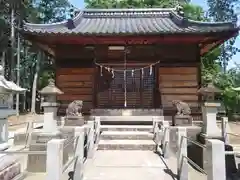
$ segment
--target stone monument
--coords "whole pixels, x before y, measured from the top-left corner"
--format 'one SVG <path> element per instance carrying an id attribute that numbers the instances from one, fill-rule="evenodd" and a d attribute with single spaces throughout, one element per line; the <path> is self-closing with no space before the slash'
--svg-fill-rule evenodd
<path id="1" fill-rule="evenodd" d="M 63 92 L 56 87 L 53 79 L 50 79 L 49 82 L 48 86 L 44 87 L 40 92 L 41 96 L 42 94 L 44 98 L 44 100 L 41 105 L 44 109 L 44 118 L 43 129 L 40 130 L 32 133 L 29 148 L 30 151 L 46 151 L 47 142 L 52 139 L 59 139 L 64 138 L 62 134 L 59 130 L 57 124 L 57 112 L 59 104 L 56 101 L 56 96 L 59 94 L 63 94 Z M 45 172 L 46 170 L 46 157 L 45 153 L 40 155 L 28 155 L 28 167 L 27 167 L 29 172 Z M 66 156 L 65 154 L 65 159 L 63 160 L 66 160 Z"/>
<path id="2" fill-rule="evenodd" d="M 2 66 L 0 64 L 0 149 L 1 151 L 6 149 L 9 147 L 8 142 L 8 119 L 7 121 L 8 116 L 17 114 L 16 113 L 16 111 L 11 108 L 10 107 L 11 102 L 9 102 L 10 98 L 10 96 L 17 93 L 21 93 L 26 91 L 26 89 L 20 87 L 11 81 L 7 81 L 4 77 L 4 73 L 3 75 L 4 70 Z"/>

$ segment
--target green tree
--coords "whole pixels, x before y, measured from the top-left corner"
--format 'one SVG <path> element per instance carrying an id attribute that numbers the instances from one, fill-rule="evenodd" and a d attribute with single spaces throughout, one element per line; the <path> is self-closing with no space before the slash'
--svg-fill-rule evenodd
<path id="1" fill-rule="evenodd" d="M 65 20 L 67 16 L 67 12 L 74 7 L 67 1 L 69 0 L 41 0 L 39 1 L 35 1 L 37 2 L 33 3 L 33 6 L 37 11 L 38 12 L 36 16 L 37 23 L 50 23 L 59 22 Z"/>
<path id="2" fill-rule="evenodd" d="M 88 8 L 150 8 L 154 7 L 165 8 L 172 8 L 177 6 L 177 4 L 183 5 L 189 2 L 189 0 L 140 0 L 123 0 L 119 1 L 115 0 L 85 0 L 86 6 Z"/>
<path id="3" fill-rule="evenodd" d="M 207 0 L 209 8 L 208 11 L 209 18 L 213 20 L 218 22 L 237 21 L 237 13 L 235 12 L 236 8 L 235 7 L 240 4 L 240 0 Z M 231 38 L 233 39 L 228 40 L 225 44 L 221 46 L 221 53 L 219 58 L 222 66 L 224 70 L 225 73 L 226 71 L 226 67 L 228 63 L 229 60 L 231 60 L 232 56 L 236 54 L 239 50 L 239 49 L 234 46 L 234 45 L 236 38 Z"/>

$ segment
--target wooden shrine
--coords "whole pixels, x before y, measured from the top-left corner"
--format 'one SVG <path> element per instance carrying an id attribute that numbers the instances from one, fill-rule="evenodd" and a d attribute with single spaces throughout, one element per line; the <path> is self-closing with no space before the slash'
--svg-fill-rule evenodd
<path id="1" fill-rule="evenodd" d="M 177 99 L 189 103 L 192 108 L 198 108 L 201 98 L 197 92 L 198 89 L 201 85 L 201 80 L 200 57 L 230 38 L 238 35 L 238 28 L 234 22 L 218 23 L 199 22 L 188 19 L 177 9 L 83 9 L 76 17 L 63 22 L 52 24 L 37 24 L 25 23 L 21 31 L 25 38 L 38 45 L 41 49 L 55 57 L 56 73 L 56 85 L 65 93 L 57 96 L 62 105 L 60 112 L 65 112 L 66 105 L 74 100 L 83 100 L 85 108 L 90 109 L 156 109 L 163 108 L 166 114 L 170 108 L 171 111 L 171 101 Z"/>

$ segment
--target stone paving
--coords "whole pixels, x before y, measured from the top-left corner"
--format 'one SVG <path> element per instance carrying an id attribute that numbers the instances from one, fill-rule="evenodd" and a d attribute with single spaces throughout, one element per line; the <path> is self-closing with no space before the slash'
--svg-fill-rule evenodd
<path id="1" fill-rule="evenodd" d="M 174 179 L 168 174 L 163 171 L 168 168 L 165 165 L 162 160 L 158 155 L 151 151 L 132 150 L 128 151 L 112 150 L 103 151 L 99 150 L 98 152 L 97 150 L 93 159 L 88 161 L 85 167 L 84 172 L 84 180 L 131 180 L 135 179 L 140 180 L 157 180 L 161 179 L 168 180 Z"/>

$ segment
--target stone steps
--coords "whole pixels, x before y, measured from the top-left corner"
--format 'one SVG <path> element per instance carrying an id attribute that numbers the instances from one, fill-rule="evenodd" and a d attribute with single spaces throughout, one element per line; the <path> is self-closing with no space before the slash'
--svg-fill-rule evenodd
<path id="1" fill-rule="evenodd" d="M 153 138 L 153 133 L 148 132 L 144 131 L 103 131 L 101 134 L 101 139 L 104 140 L 125 140 L 123 139 L 130 140 L 152 140 Z"/>
<path id="2" fill-rule="evenodd" d="M 101 125 L 101 131 L 144 131 L 151 132 L 153 130 L 153 126 L 151 125 Z"/>
<path id="3" fill-rule="evenodd" d="M 147 150 L 154 151 L 155 149 L 155 144 L 153 140 L 100 140 L 99 144 L 98 145 L 98 150 Z"/>
<path id="4" fill-rule="evenodd" d="M 118 116 L 110 116 L 112 117 L 107 117 L 101 118 L 101 123 L 102 125 L 100 127 L 101 131 L 100 140 L 98 146 L 98 150 L 142 150 L 147 151 L 145 150 L 151 151 L 155 150 L 155 143 L 153 140 L 153 127 L 153 116 Z M 102 124 L 102 120 L 105 121 L 109 121 L 108 125 Z M 110 122 L 114 122 L 119 123 L 115 125 Z M 144 122 L 148 122 L 150 123 L 144 125 L 143 121 Z M 137 122 L 135 123 L 137 124 L 132 124 L 133 121 Z M 123 125 L 122 122 L 126 122 Z M 117 122 L 119 121 L 120 123 Z"/>
<path id="5" fill-rule="evenodd" d="M 149 121 L 147 122 L 152 122 L 153 120 L 153 116 L 100 116 L 102 122 L 103 121 L 108 121 L 113 122 L 111 121 L 123 122 L 121 121 L 131 122 L 135 121 L 140 122 L 138 121 L 144 122 Z"/>

